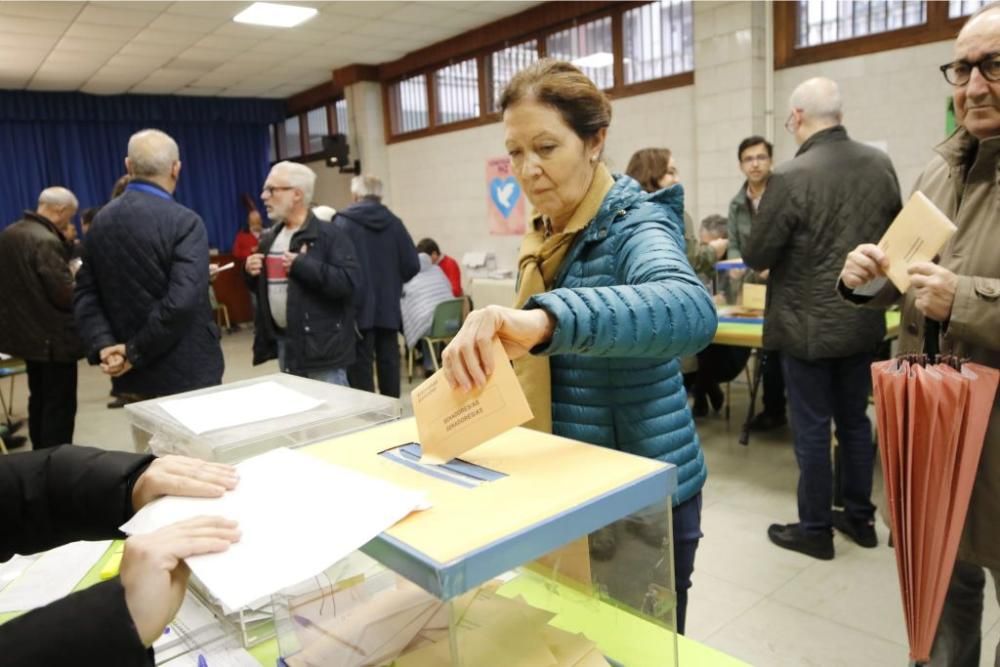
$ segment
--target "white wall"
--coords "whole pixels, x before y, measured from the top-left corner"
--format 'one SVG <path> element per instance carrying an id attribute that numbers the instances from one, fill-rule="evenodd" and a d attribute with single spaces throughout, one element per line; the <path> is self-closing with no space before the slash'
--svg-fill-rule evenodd
<path id="1" fill-rule="evenodd" d="M 424 236 L 433 237 L 445 253 L 459 259 L 467 251 L 494 251 L 499 268 L 515 268 L 520 238 L 511 236 L 491 236 L 488 232 L 485 173 L 486 159 L 505 155 L 502 124 L 496 123 L 475 128 L 392 144 L 388 148 L 388 201 L 396 214 L 402 218 L 415 241 Z M 683 178 L 694 175 L 693 115 L 692 86 L 614 100 L 612 121 L 605 155 L 611 170 L 623 172 L 633 151 L 648 146 L 668 146 L 675 154 Z M 685 182 L 689 200 L 693 201 L 693 183 Z"/>
<path id="2" fill-rule="evenodd" d="M 351 204 L 350 183 L 353 174 L 341 174 L 338 169 L 326 167 L 325 159 L 313 162 L 306 163 L 317 175 L 313 198 L 314 204 L 331 206 L 338 210 Z"/>
<path id="3" fill-rule="evenodd" d="M 899 177 L 901 190 L 906 197 L 921 170 L 933 155 L 933 147 L 945 138 L 945 109 L 952 90 L 943 78 L 937 67 L 952 59 L 952 41 L 947 41 L 781 70 L 775 72 L 776 156 L 779 161 L 791 158 L 796 148 L 793 138 L 780 127 L 788 113 L 788 99 L 795 86 L 808 78 L 822 75 L 836 80 L 840 86 L 844 101 L 844 124 L 852 138 L 862 141 L 887 141 L 889 154 Z"/>

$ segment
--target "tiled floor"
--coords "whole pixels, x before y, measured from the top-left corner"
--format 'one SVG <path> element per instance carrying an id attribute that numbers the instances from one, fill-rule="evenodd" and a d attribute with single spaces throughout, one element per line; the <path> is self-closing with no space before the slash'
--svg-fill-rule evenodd
<path id="1" fill-rule="evenodd" d="M 835 542 L 837 557 L 828 563 L 772 547 L 765 536 L 768 523 L 794 521 L 797 472 L 787 429 L 753 438 L 749 448 L 737 444 L 738 422 L 745 409 L 745 387 L 733 385 L 733 417 L 729 424 L 719 415 L 698 422 L 710 473 L 704 492 L 703 539 L 699 547 L 688 616 L 688 632 L 690 637 L 758 666 L 877 667 L 904 666 L 908 661 L 893 551 L 885 546 L 886 529 L 879 527 L 880 548 L 864 550 L 838 536 Z M 129 430 L 124 410 L 106 410 L 109 384 L 97 369 L 81 365 L 76 436 L 77 443 L 131 451 Z M 224 336 L 227 382 L 277 371 L 275 362 L 252 368 L 250 361 L 251 335 L 246 331 Z M 1000 639 L 1000 610 L 988 584 L 983 629 L 985 634 L 982 666 L 992 665 L 992 652 Z M 25 414 L 25 381 L 20 377 L 17 388 L 18 413 Z M 404 414 L 409 414 L 409 403 L 404 398 Z M 404 395 L 410 389 L 404 376 Z"/>

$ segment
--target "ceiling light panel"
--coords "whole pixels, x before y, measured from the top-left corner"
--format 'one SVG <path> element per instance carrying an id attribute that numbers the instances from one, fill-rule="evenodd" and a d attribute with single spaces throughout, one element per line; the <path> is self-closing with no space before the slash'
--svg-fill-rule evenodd
<path id="1" fill-rule="evenodd" d="M 287 28 L 297 26 L 314 17 L 318 12 L 315 8 L 292 5 L 263 2 L 257 2 L 235 16 L 233 22 Z"/>

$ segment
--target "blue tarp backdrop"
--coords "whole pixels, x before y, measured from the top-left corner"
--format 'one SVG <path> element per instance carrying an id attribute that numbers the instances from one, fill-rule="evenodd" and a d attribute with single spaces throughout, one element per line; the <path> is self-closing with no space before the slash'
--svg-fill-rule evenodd
<path id="1" fill-rule="evenodd" d="M 228 253 L 237 230 L 247 217 L 239 197 L 245 192 L 257 199 L 268 170 L 268 124 L 284 120 L 284 101 L 276 100 L 133 95 L 101 96 L 73 93 L 0 91 L 0 230 L 20 217 L 24 209 L 34 209 L 39 191 L 51 185 L 62 185 L 75 192 L 82 208 L 106 204 L 115 181 L 125 172 L 124 161 L 129 135 L 143 128 L 156 128 L 169 133 L 179 145 L 182 168 L 175 199 L 200 214 L 206 225 L 211 246 Z"/>

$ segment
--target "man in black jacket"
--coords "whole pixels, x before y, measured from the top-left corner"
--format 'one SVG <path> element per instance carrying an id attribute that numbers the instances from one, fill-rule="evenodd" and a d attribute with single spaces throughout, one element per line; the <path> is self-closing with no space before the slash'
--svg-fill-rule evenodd
<path id="1" fill-rule="evenodd" d="M 35 450 L 72 442 L 77 404 L 77 362 L 83 355 L 83 348 L 74 324 L 72 302 L 74 281 L 69 265 L 73 248 L 61 230 L 71 225 L 79 203 L 73 193 L 63 187 L 50 187 L 40 192 L 36 212 L 25 211 L 23 218 L 0 233 L 0 330 L 0 351 L 22 358 L 26 363 L 29 391 L 28 415 L 30 439 Z"/>
<path id="2" fill-rule="evenodd" d="M 153 665 L 152 645 L 176 613 L 184 597 L 189 572 L 182 560 L 194 555 L 223 551 L 240 538 L 235 522 L 216 517 L 201 517 L 126 540 L 119 576 L 70 595 L 0 625 L 0 663 L 10 667 L 53 665 Z M 17 554 L 32 554 L 77 540 L 97 540 L 123 537 L 117 528 L 148 502 L 164 495 L 218 497 L 237 485 L 236 471 L 229 466 L 180 457 L 155 459 L 151 456 L 107 451 L 86 447 L 58 447 L 42 451 L 0 457 L 0 563 Z"/>
<path id="3" fill-rule="evenodd" d="M 280 162 L 272 167 L 261 194 L 269 219 L 277 223 L 261 235 L 258 252 L 249 256 L 245 264 L 250 289 L 257 295 L 253 363 L 258 364 L 277 357 L 282 371 L 344 386 L 348 385 L 347 368 L 354 361 L 357 336 L 354 299 L 363 297 L 363 278 L 353 245 L 347 234 L 337 226 L 320 222 L 310 211 L 316 176 L 311 169 L 298 163 Z"/>
<path id="4" fill-rule="evenodd" d="M 822 559 L 833 559 L 832 525 L 865 548 L 877 546 L 871 499 L 874 453 L 870 422 L 866 415 L 870 383 L 870 363 L 886 331 L 882 313 L 857 310 L 841 300 L 836 290 L 843 257 L 858 244 L 881 237 L 901 207 L 898 180 L 886 153 L 851 140 L 842 124 L 842 102 L 836 82 L 820 77 L 798 85 L 791 97 L 791 111 L 786 126 L 800 146 L 795 158 L 777 168 L 770 179 L 742 251 L 745 263 L 756 270 L 770 270 L 764 328 L 764 348 L 780 350 L 787 388 L 796 457 L 800 471 L 798 490 L 799 523 L 771 525 L 767 534 L 776 545 Z M 841 480 L 844 511 L 832 512 L 831 417 L 835 424 L 843 465 Z"/>
<path id="5" fill-rule="evenodd" d="M 209 259 L 207 234 L 200 216 L 173 200 L 181 166 L 176 142 L 159 130 L 143 130 L 130 137 L 126 167 L 131 178 L 123 193 L 100 210 L 86 239 L 86 257 L 77 277 L 75 300 L 76 319 L 87 348 L 88 359 L 112 377 L 113 393 L 129 402 L 221 384 L 224 365 L 218 330 L 209 303 Z"/>
<path id="6" fill-rule="evenodd" d="M 401 326 L 400 299 L 403 285 L 419 272 L 420 266 L 414 242 L 400 219 L 381 203 L 383 183 L 375 176 L 365 175 L 352 178 L 351 190 L 354 203 L 337 213 L 334 222 L 348 232 L 355 243 L 362 261 L 370 304 L 363 307 L 358 315 L 358 325 L 363 337 L 358 347 L 357 361 L 349 370 L 351 387 L 374 392 L 373 363 L 377 365 L 379 393 L 399 398 L 400 392 L 400 356 L 398 336 Z"/>

